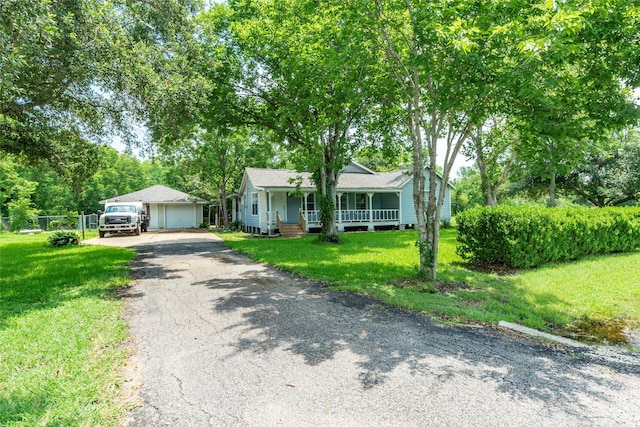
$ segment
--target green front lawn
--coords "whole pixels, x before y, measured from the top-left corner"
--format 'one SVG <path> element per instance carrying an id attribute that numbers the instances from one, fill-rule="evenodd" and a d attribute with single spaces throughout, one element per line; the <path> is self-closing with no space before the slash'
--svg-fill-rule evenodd
<path id="1" fill-rule="evenodd" d="M 135 253 L 127 249 L 93 246 L 78 246 L 58 248 L 50 248 L 46 242 L 48 234 L 21 236 L 13 234 L 0 234 L 0 426 L 66 425 L 117 425 L 124 409 L 118 402 L 118 371 L 124 362 L 125 350 L 121 344 L 127 337 L 126 325 L 121 316 L 121 302 L 116 297 L 116 289 L 129 282 L 129 263 Z"/>
<path id="2" fill-rule="evenodd" d="M 339 245 L 321 244 L 314 235 L 296 239 L 267 239 L 255 238 L 239 233 L 220 233 L 231 248 L 248 254 L 255 259 L 312 279 L 326 282 L 336 289 L 369 295 L 393 305 L 430 314 L 441 319 L 458 322 L 496 322 L 504 320 L 551 332 L 585 334 L 616 341 L 625 324 L 640 328 L 640 252 L 589 258 L 577 262 L 552 265 L 536 269 L 501 275 L 476 271 L 463 264 L 455 252 L 457 232 L 451 228 L 441 231 L 438 280 L 435 284 L 419 283 L 415 281 L 418 256 L 415 246 L 417 232 L 409 231 L 343 234 L 343 243 Z"/>

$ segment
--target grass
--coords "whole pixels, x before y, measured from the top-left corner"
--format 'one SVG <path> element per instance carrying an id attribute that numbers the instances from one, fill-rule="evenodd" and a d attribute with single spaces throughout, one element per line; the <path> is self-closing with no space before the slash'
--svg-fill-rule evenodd
<path id="1" fill-rule="evenodd" d="M 117 425 L 124 409 L 118 402 L 118 371 L 124 362 L 125 350 L 121 344 L 127 337 L 126 325 L 121 316 L 121 303 L 116 297 L 116 289 L 129 282 L 129 263 L 135 253 L 127 249 L 93 246 L 49 247 L 46 242 L 47 234 L 23 236 L 0 233 L 0 426 L 70 425 L 86 426 L 103 425 Z"/>
<path id="2" fill-rule="evenodd" d="M 255 259 L 312 279 L 326 282 L 335 289 L 368 295 L 393 305 L 430 314 L 445 321 L 493 323 L 503 320 L 514 322 L 545 331 L 564 334 L 570 333 L 588 335 L 593 339 L 624 340 L 619 331 L 626 325 L 636 328 L 640 326 L 640 252 L 588 258 L 576 262 L 550 265 L 541 268 L 502 275 L 475 270 L 464 264 L 456 254 L 456 230 L 447 228 L 441 232 L 438 279 L 434 284 L 421 283 L 414 279 L 417 275 L 418 254 L 414 245 L 417 238 L 416 231 L 381 232 L 344 234 L 342 245 L 321 244 L 314 235 L 292 240 L 252 238 L 240 233 L 220 233 L 231 248 L 248 254 Z"/>

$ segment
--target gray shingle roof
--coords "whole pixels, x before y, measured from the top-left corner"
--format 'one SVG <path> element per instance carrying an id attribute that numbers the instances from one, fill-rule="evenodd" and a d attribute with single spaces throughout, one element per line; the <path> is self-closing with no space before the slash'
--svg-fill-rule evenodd
<path id="1" fill-rule="evenodd" d="M 363 189 L 386 190 L 393 190 L 398 189 L 411 178 L 405 171 L 392 171 L 394 172 L 375 173 L 371 174 L 363 173 L 343 173 L 339 175 L 338 182 L 338 190 L 359 190 Z M 315 188 L 310 179 L 310 174 L 305 172 L 302 173 L 290 170 L 247 168 L 246 171 L 248 177 L 255 186 L 260 188 L 283 189 L 294 189 L 296 186 L 296 180 L 301 177 L 301 189 L 313 189 Z"/>
<path id="2" fill-rule="evenodd" d="M 104 200 L 100 201 L 101 205 L 107 202 L 126 202 L 141 201 L 147 203 L 191 203 L 206 204 L 208 201 L 162 185 L 156 185 L 134 192 L 117 196 Z"/>

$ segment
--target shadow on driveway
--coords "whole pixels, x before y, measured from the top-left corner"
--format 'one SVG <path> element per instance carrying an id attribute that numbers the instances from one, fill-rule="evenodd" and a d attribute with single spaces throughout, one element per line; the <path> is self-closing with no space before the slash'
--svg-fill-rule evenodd
<path id="1" fill-rule="evenodd" d="M 559 424 L 567 425 L 604 424 L 634 425 L 640 423 L 640 368 L 636 365 L 595 360 L 588 352 L 508 337 L 491 328 L 453 327 L 434 323 L 426 316 L 393 308 L 364 296 L 341 293 L 255 262 L 217 242 L 189 242 L 178 245 L 141 246 L 133 271 L 138 284 L 132 288 L 130 319 L 144 363 L 142 396 L 147 405 L 134 411 L 134 425 L 174 425 L 229 424 L 422 424 L 473 425 Z"/>

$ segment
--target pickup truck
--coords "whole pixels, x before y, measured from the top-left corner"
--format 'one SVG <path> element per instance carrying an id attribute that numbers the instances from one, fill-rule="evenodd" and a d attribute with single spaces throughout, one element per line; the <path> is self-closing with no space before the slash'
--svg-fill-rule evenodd
<path id="1" fill-rule="evenodd" d="M 142 202 L 112 202 L 106 204 L 104 212 L 99 219 L 99 235 L 102 239 L 108 233 L 120 233 L 125 232 L 139 235 L 141 231 L 146 233 L 149 223 L 149 216 Z"/>

